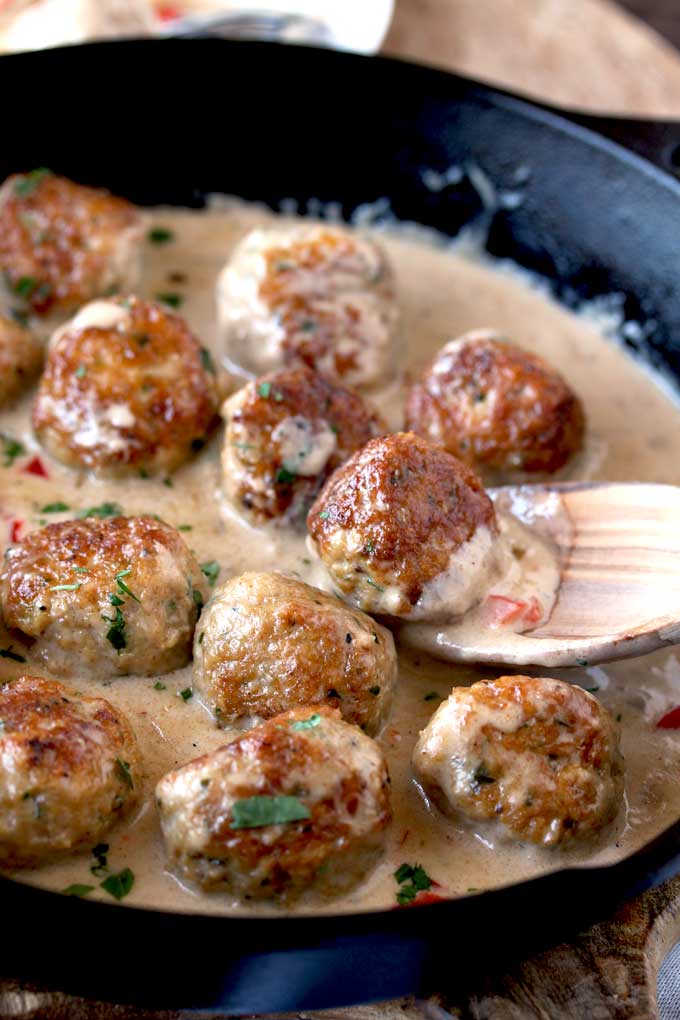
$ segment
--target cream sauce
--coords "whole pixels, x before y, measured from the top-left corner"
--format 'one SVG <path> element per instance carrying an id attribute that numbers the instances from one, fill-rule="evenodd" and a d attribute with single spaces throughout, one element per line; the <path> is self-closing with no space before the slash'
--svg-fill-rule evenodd
<path id="1" fill-rule="evenodd" d="M 438 662 L 402 647 L 400 654 L 400 681 L 392 716 L 380 740 L 388 759 L 392 780 L 394 817 L 386 857 L 362 885 L 338 903 L 302 905 L 304 909 L 351 911 L 395 905 L 394 869 L 403 862 L 421 863 L 450 896 L 505 884 L 563 866 L 607 862 L 635 849 L 680 815 L 680 734 L 654 728 L 659 716 L 680 701 L 680 660 L 671 650 L 611 666 L 552 671 L 595 692 L 621 722 L 626 768 L 626 808 L 615 827 L 595 846 L 561 853 L 495 842 L 497 836 L 446 820 L 427 804 L 411 776 L 410 755 L 419 733 L 451 688 L 492 674 Z M 585 402 L 589 428 L 588 450 L 571 469 L 579 477 L 680 483 L 680 412 L 662 387 L 589 322 L 562 309 L 518 273 L 397 235 L 383 237 L 395 266 L 406 343 L 402 372 L 414 373 L 447 340 L 473 328 L 493 327 L 547 358 L 561 370 Z M 221 580 L 246 570 L 286 569 L 314 584 L 324 585 L 323 575 L 309 557 L 303 536 L 286 527 L 252 528 L 220 502 L 220 435 L 166 486 L 152 480 L 105 481 L 78 475 L 42 454 L 30 431 L 30 396 L 0 415 L 0 431 L 22 441 L 29 452 L 10 467 L 0 467 L 0 545 L 7 544 L 17 519 L 25 530 L 105 501 L 116 501 L 129 514 L 152 512 L 185 529 L 184 536 L 200 561 L 218 560 Z M 166 771 L 227 742 L 231 733 L 218 730 L 196 697 L 185 702 L 178 694 L 191 684 L 191 666 L 164 677 L 122 677 L 102 685 L 84 677 L 70 683 L 75 689 L 103 695 L 129 714 L 145 756 L 144 801 L 136 816 L 109 835 L 111 870 L 132 867 L 137 881 L 125 902 L 167 909 L 218 913 L 245 909 L 224 895 L 202 895 L 181 886 L 164 868 L 164 855 L 152 793 L 156 782 Z M 214 297 L 215 281 L 234 246 L 251 227 L 271 221 L 271 215 L 254 206 L 219 206 L 208 213 L 158 209 L 152 222 L 175 233 L 172 243 L 147 246 L 141 293 L 147 297 L 172 290 L 185 297 L 181 310 L 201 340 L 219 356 Z M 16 876 L 22 880 L 60 890 L 73 883 L 99 884 L 90 874 L 91 856 L 84 854 Z M 26 665 L 2 657 L 0 667 L 3 678 L 39 671 L 27 649 L 0 628 L 0 647 L 25 655 Z M 393 428 L 401 425 L 402 393 L 397 382 L 374 397 Z M 39 454 L 50 475 L 47 479 L 24 472 L 30 456 Z M 70 504 L 71 512 L 49 514 L 41 508 L 60 500 Z M 109 899 L 99 888 L 91 896 Z"/>

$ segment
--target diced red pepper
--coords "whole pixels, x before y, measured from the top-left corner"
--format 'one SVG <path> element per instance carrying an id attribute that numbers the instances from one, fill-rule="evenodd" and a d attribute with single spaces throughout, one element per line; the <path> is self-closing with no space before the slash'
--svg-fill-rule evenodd
<path id="1" fill-rule="evenodd" d="M 529 602 L 526 610 L 523 615 L 524 620 L 528 623 L 536 623 L 540 621 L 542 617 L 542 608 L 540 603 L 536 597 L 532 596 Z"/>
<path id="2" fill-rule="evenodd" d="M 429 890 L 420 890 L 413 900 L 407 903 L 397 905 L 394 909 L 406 909 L 416 906 L 420 906 L 447 900 L 449 897 L 443 896 Z"/>
<path id="3" fill-rule="evenodd" d="M 174 4 L 166 3 L 168 4 L 163 3 L 156 5 L 156 16 L 162 21 L 169 21 L 174 20 L 183 16 L 183 12 L 180 7 Z"/>
<path id="4" fill-rule="evenodd" d="M 680 729 L 680 705 L 667 712 L 657 723 L 657 728 L 670 729 Z"/>
<path id="5" fill-rule="evenodd" d="M 505 596 L 492 594 L 487 597 L 487 605 L 491 611 L 491 618 L 488 624 L 492 627 L 502 626 L 514 622 L 519 619 L 527 608 L 527 602 L 515 600 Z"/>
<path id="6" fill-rule="evenodd" d="M 28 473 L 40 477 L 49 478 L 49 475 L 41 460 L 38 456 L 34 456 L 22 469 L 23 473 Z"/>
<path id="7" fill-rule="evenodd" d="M 10 532 L 10 542 L 13 543 L 20 541 L 22 532 L 25 522 L 19 518 L 12 521 Z"/>

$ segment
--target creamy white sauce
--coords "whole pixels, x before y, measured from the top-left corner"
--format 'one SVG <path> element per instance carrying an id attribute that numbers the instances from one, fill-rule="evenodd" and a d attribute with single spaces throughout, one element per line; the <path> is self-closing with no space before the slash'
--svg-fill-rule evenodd
<path id="1" fill-rule="evenodd" d="M 401 646 L 399 683 L 391 718 L 380 740 L 388 759 L 392 782 L 394 817 L 385 858 L 364 884 L 329 908 L 347 912 L 395 905 L 394 869 L 404 861 L 421 863 L 448 895 L 492 887 L 565 866 L 607 862 L 632 851 L 680 815 L 680 734 L 654 728 L 659 716 L 680 702 L 680 663 L 675 651 L 661 651 L 642 659 L 594 668 L 551 671 L 554 675 L 591 689 L 621 722 L 626 769 L 626 810 L 599 846 L 560 852 L 495 842 L 496 836 L 444 819 L 424 799 L 411 776 L 410 756 L 418 734 L 452 687 L 500 672 L 451 666 Z M 475 328 L 492 327 L 553 362 L 583 398 L 588 418 L 588 450 L 597 450 L 569 467 L 571 476 L 680 483 L 680 412 L 664 390 L 617 346 L 604 340 L 592 323 L 557 306 L 521 275 L 406 238 L 382 236 L 395 266 L 406 348 L 398 371 L 415 374 L 449 338 Z M 30 429 L 30 396 L 0 415 L 0 430 L 22 441 L 29 452 L 10 468 L 0 467 L 0 546 L 7 543 L 17 518 L 29 529 L 106 501 L 117 501 L 127 513 L 157 513 L 170 523 L 192 528 L 182 534 L 201 562 L 217 560 L 222 580 L 247 570 L 284 569 L 322 587 L 324 580 L 305 547 L 304 536 L 287 525 L 255 529 L 220 500 L 220 433 L 194 461 L 174 474 L 172 489 L 153 479 L 132 478 L 123 482 L 80 476 L 41 453 Z M 177 694 L 191 684 L 191 667 L 164 677 L 122 677 L 103 685 L 83 677 L 71 685 L 88 693 L 101 694 L 128 713 L 144 755 L 144 800 L 136 817 L 109 834 L 111 870 L 131 866 L 137 881 L 126 902 L 189 911 L 223 912 L 244 909 L 224 895 L 205 896 L 184 888 L 167 872 L 152 790 L 164 772 L 225 743 L 232 734 L 218 729 L 196 697 L 186 702 Z M 257 207 L 238 205 L 205 213 L 158 209 L 152 223 L 174 231 L 174 242 L 146 248 L 141 294 L 147 297 L 171 289 L 186 296 L 181 310 L 198 336 L 219 357 L 220 348 L 214 306 L 215 282 L 232 249 L 250 228 L 273 219 Z M 18 876 L 23 880 L 61 890 L 73 882 L 99 885 L 90 873 L 91 856 L 84 854 Z M 0 675 L 7 678 L 39 670 L 20 641 L 0 628 L 0 649 L 11 647 L 27 659 L 25 665 L 0 658 Z M 375 397 L 393 428 L 401 424 L 402 395 L 399 381 Z M 25 473 L 21 468 L 38 452 L 49 470 L 49 480 Z M 69 514 L 46 514 L 42 508 L 61 499 L 71 506 Z M 305 904 L 305 909 L 328 909 L 328 904 Z M 99 887 L 91 896 L 109 899 Z"/>

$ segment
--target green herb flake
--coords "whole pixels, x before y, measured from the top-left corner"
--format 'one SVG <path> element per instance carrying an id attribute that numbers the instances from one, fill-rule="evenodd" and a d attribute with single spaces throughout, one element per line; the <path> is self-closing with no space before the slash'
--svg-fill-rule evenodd
<path id="1" fill-rule="evenodd" d="M 116 769 L 120 778 L 122 778 L 124 782 L 130 789 L 134 789 L 134 784 L 129 763 L 124 761 L 120 758 L 116 758 Z"/>
<path id="2" fill-rule="evenodd" d="M 159 691 L 166 690 L 167 686 L 161 682 L 160 681 L 156 681 L 153 686 L 154 690 Z"/>
<path id="3" fill-rule="evenodd" d="M 414 901 L 419 892 L 430 889 L 432 882 L 422 866 L 403 863 L 394 873 L 395 880 L 401 887 L 396 893 L 397 903 L 402 906 Z"/>
<path id="4" fill-rule="evenodd" d="M 218 578 L 221 568 L 215 560 L 200 564 L 200 568 L 202 572 L 207 579 L 211 587 L 214 586 Z"/>
<path id="5" fill-rule="evenodd" d="M 277 796 L 258 795 L 235 801 L 232 807 L 232 818 L 231 829 L 256 828 L 308 819 L 311 815 L 309 810 L 297 797 L 281 795 Z"/>
<path id="6" fill-rule="evenodd" d="M 380 692 L 381 688 L 377 685 L 370 687 L 369 689 L 369 693 L 374 696 L 377 696 Z"/>
<path id="7" fill-rule="evenodd" d="M 96 860 L 96 864 L 90 867 L 91 873 L 96 877 L 101 877 L 108 869 L 108 865 L 107 856 L 110 848 L 108 843 L 98 843 L 92 850 L 92 854 Z"/>
<path id="8" fill-rule="evenodd" d="M 100 883 L 100 887 L 108 893 L 115 899 L 119 901 L 125 898 L 134 886 L 134 874 L 130 868 L 126 867 L 118 873 L 108 876 L 105 880 Z"/>
<path id="9" fill-rule="evenodd" d="M 366 575 L 366 581 L 368 585 L 374 588 L 381 593 L 385 591 L 384 587 L 381 586 L 374 581 L 370 576 Z"/>
<path id="10" fill-rule="evenodd" d="M 186 688 L 178 693 L 178 696 L 185 702 L 193 697 L 193 692 L 191 688 Z"/>
<path id="11" fill-rule="evenodd" d="M 14 286 L 14 291 L 19 297 L 28 298 L 38 286 L 38 282 L 35 278 L 27 276 L 21 276 Z"/>
<path id="12" fill-rule="evenodd" d="M 177 309 L 184 303 L 184 297 L 180 294 L 176 292 L 163 292 L 156 295 L 156 300 L 172 308 Z"/>
<path id="13" fill-rule="evenodd" d="M 204 602 L 202 594 L 199 590 L 194 588 L 190 588 L 191 596 L 193 600 L 195 606 L 199 613 L 203 609 Z"/>
<path id="14" fill-rule="evenodd" d="M 204 632 L 200 632 L 198 638 L 198 643 L 200 646 L 203 642 L 204 638 Z"/>
<path id="15" fill-rule="evenodd" d="M 79 574 L 86 574 L 89 572 L 87 568 L 80 566 L 73 566 L 73 571 Z"/>
<path id="16" fill-rule="evenodd" d="M 257 389 L 258 393 L 262 398 L 267 399 L 269 398 L 271 391 L 271 382 L 263 382 L 258 385 Z"/>
<path id="17" fill-rule="evenodd" d="M 122 516 L 123 511 L 119 504 L 114 502 L 105 502 L 97 506 L 91 507 L 79 512 L 77 516 L 82 519 L 93 517 L 102 519 L 112 517 Z"/>
<path id="18" fill-rule="evenodd" d="M 49 590 L 57 592 L 60 591 L 74 592 L 79 590 L 82 585 L 79 581 L 78 583 L 61 584 L 49 587 Z"/>
<path id="19" fill-rule="evenodd" d="M 183 532 L 189 532 L 193 530 L 193 526 L 188 524 L 181 524 L 177 526 L 177 530 Z"/>
<path id="20" fill-rule="evenodd" d="M 216 375 L 216 368 L 210 351 L 206 347 L 201 347 L 200 354 L 202 366 L 205 371 L 213 375 Z"/>
<path id="21" fill-rule="evenodd" d="M 151 244 L 162 245 L 174 241 L 175 235 L 173 231 L 167 228 L 161 227 L 152 227 L 147 234 L 147 239 Z"/>
<path id="22" fill-rule="evenodd" d="M 2 445 L 3 467 L 7 467 L 11 466 L 16 458 L 25 454 L 26 450 L 22 443 L 5 434 L 0 433 L 0 442 Z"/>
<path id="23" fill-rule="evenodd" d="M 110 604 L 116 607 L 120 607 L 125 605 L 125 600 L 120 597 L 114 593 L 109 593 L 109 600 Z"/>
<path id="24" fill-rule="evenodd" d="M 127 640 L 125 632 L 126 623 L 120 609 L 117 605 L 114 617 L 108 617 L 102 614 L 102 619 L 111 624 L 106 633 L 106 637 L 118 654 L 127 646 Z M 110 601 L 115 605 L 113 599 L 117 596 L 110 596 Z"/>
<path id="25" fill-rule="evenodd" d="M 163 485 L 168 488 L 173 488 L 174 484 L 171 478 L 167 477 L 163 479 Z"/>
<path id="26" fill-rule="evenodd" d="M 427 702 L 428 701 L 439 699 L 440 697 L 439 693 L 435 691 L 430 691 L 425 694 L 423 700 Z"/>
<path id="27" fill-rule="evenodd" d="M 277 470 L 276 479 L 277 484 L 284 484 L 288 485 L 295 482 L 297 476 L 284 467 Z"/>
<path id="28" fill-rule="evenodd" d="M 70 510 L 70 506 L 63 502 L 60 501 L 52 503 L 46 505 L 41 508 L 40 513 L 46 514 L 67 512 Z"/>
<path id="29" fill-rule="evenodd" d="M 32 194 L 44 179 L 52 175 L 52 171 L 47 168 L 41 167 L 20 176 L 14 183 L 14 191 L 17 196 L 21 198 L 25 198 Z"/>
<path id="30" fill-rule="evenodd" d="M 329 518 L 329 516 L 330 516 L 328 511 L 323 511 L 318 514 L 319 518 L 324 519 L 324 520 Z"/>
<path id="31" fill-rule="evenodd" d="M 79 897 L 85 897 L 95 889 L 95 887 L 90 885 L 85 884 L 75 883 L 62 890 L 63 895 Z"/>
<path id="32" fill-rule="evenodd" d="M 116 583 L 120 591 L 132 598 L 136 602 L 141 604 L 141 600 L 136 596 L 122 579 L 130 574 L 132 568 L 128 568 L 117 573 L 115 576 Z"/>
<path id="33" fill-rule="evenodd" d="M 84 378 L 87 374 L 87 370 L 86 366 L 81 364 L 75 372 L 75 376 L 80 379 Z"/>
<path id="34" fill-rule="evenodd" d="M 20 663 L 26 663 L 26 658 L 12 650 L 11 644 L 8 648 L 0 649 L 0 658 L 4 658 Z"/>
<path id="35" fill-rule="evenodd" d="M 290 723 L 290 728 L 295 731 L 302 731 L 312 729 L 318 726 L 321 721 L 321 716 L 317 713 L 311 714 L 311 716 L 304 720 L 298 720 Z"/>

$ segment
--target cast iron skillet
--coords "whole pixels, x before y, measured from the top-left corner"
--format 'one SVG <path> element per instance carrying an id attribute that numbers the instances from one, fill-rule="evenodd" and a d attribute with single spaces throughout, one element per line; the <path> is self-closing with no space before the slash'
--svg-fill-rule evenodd
<path id="1" fill-rule="evenodd" d="M 624 293 L 626 315 L 652 325 L 629 341 L 649 362 L 680 379 L 680 187 L 672 175 L 680 155 L 680 125 L 604 120 L 558 113 L 442 72 L 398 62 L 309 49 L 209 40 L 112 43 L 1 58 L 0 87 L 3 103 L 0 175 L 44 165 L 82 182 L 104 185 L 142 204 L 200 205 L 209 192 L 227 192 L 277 206 L 282 199 L 339 201 L 346 217 L 360 204 L 388 196 L 395 215 L 454 234 L 483 211 L 479 194 L 467 179 L 434 192 L 425 186 L 422 171 L 476 163 L 500 191 L 522 196 L 490 215 L 488 250 L 544 274 L 565 302 L 615 291 Z M 565 871 L 501 890 L 430 906 L 350 916 L 236 919 L 170 914 L 72 899 L 0 879 L 3 921 L 2 970 L 5 975 L 107 1000 L 179 1009 L 219 1007 L 231 1014 L 331 1006 L 419 992 L 469 978 L 499 955 L 505 962 L 606 914 L 622 899 L 680 870 L 680 821 L 642 852 L 614 867 Z M 589 126 L 650 158 L 657 166 L 590 131 Z"/>

